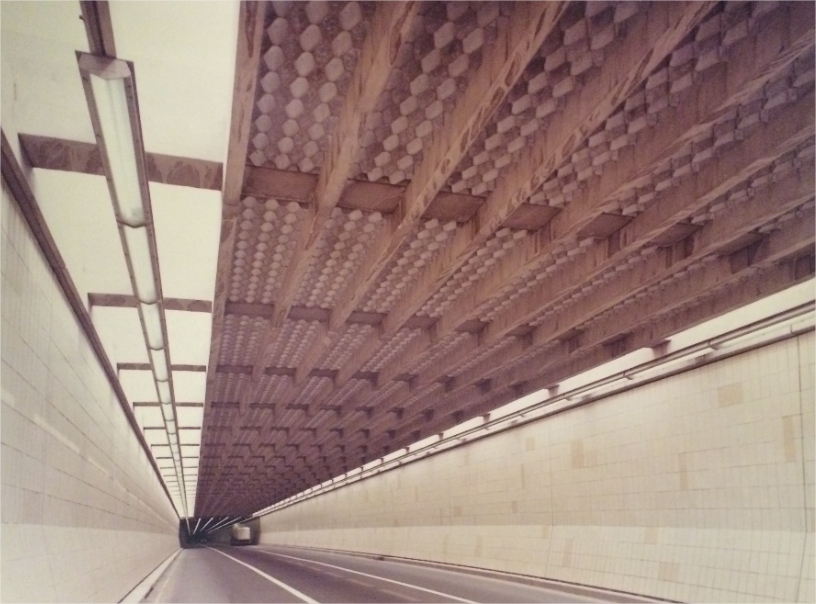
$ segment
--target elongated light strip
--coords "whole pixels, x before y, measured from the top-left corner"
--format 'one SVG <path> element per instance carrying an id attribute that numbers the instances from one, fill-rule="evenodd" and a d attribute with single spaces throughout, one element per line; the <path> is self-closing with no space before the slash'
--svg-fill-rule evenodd
<path id="1" fill-rule="evenodd" d="M 132 64 L 121 60 L 78 53 L 79 67 L 95 133 L 104 165 L 127 265 L 135 295 L 139 301 L 138 311 L 149 356 L 158 398 L 162 406 L 162 416 L 173 462 L 180 508 L 189 529 L 186 489 L 177 430 L 177 420 L 173 394 L 171 366 L 166 338 L 166 322 L 161 301 L 161 284 L 157 257 L 155 253 L 155 235 L 145 169 Z M 167 490 L 173 491 L 166 477 Z"/>

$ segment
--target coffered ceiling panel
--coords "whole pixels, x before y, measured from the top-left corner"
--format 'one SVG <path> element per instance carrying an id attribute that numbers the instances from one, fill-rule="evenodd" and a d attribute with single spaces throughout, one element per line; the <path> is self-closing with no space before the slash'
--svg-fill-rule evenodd
<path id="1" fill-rule="evenodd" d="M 565 367 L 587 369 L 663 338 L 704 318 L 751 301 L 749 280 L 765 274 L 765 283 L 794 283 L 812 272 L 813 152 L 813 34 L 811 5 L 739 2 L 683 3 L 404 3 L 310 2 L 267 4 L 262 27 L 243 183 L 247 190 L 222 223 L 235 238 L 222 243 L 218 278 L 225 284 L 215 374 L 211 370 L 204 412 L 200 475 L 209 486 L 232 476 L 236 459 L 252 469 L 244 490 L 215 492 L 201 486 L 196 514 L 250 514 L 260 500 L 269 504 L 454 425 L 564 377 Z M 371 97 L 355 104 L 355 86 L 368 80 Z"/>

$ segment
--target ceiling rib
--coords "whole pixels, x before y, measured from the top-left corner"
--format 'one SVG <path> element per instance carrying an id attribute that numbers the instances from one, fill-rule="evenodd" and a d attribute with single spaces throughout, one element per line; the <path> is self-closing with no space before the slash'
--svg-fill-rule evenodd
<path id="1" fill-rule="evenodd" d="M 218 364 L 225 319 L 224 307 L 228 296 L 230 270 L 236 234 L 236 217 L 240 204 L 255 96 L 267 5 L 266 1 L 241 1 L 239 10 L 238 33 L 229 138 L 222 193 L 222 218 L 215 287 L 212 311 L 212 330 L 208 367 L 215 368 Z M 207 377 L 205 403 L 205 410 L 212 401 L 215 394 L 215 371 L 209 371 Z M 202 516 L 201 510 L 206 509 L 210 495 L 206 491 L 197 494 L 195 515 Z M 207 434 L 208 417 L 205 411 L 203 436 Z"/>
<path id="2" fill-rule="evenodd" d="M 690 326 L 698 324 L 710 318 L 739 308 L 785 289 L 813 277 L 812 256 L 783 262 L 739 279 L 713 292 L 707 292 L 706 298 L 681 310 L 674 309 L 651 324 L 632 333 L 627 347 L 632 350 L 655 343 Z M 608 353 L 601 348 L 595 350 L 581 357 L 557 364 L 549 363 L 540 377 L 529 381 L 524 389 L 525 393 L 540 389 L 542 383 L 552 384 L 599 364 L 608 359 Z M 804 268 L 809 262 L 811 267 Z"/>
<path id="3" fill-rule="evenodd" d="M 550 307 L 579 290 L 569 278 L 583 277 L 584 283 L 605 271 L 612 269 L 629 253 L 636 252 L 658 237 L 674 223 L 687 219 L 772 162 L 812 136 L 814 131 L 810 114 L 814 111 L 813 98 L 811 94 L 809 99 L 805 99 L 782 114 L 772 127 L 764 124 L 741 144 L 745 150 L 744 158 L 735 153 L 728 156 L 730 162 L 723 158 L 702 168 L 696 175 L 669 192 L 620 231 L 613 242 L 604 241 L 593 244 L 586 254 L 552 279 L 546 279 L 505 310 L 500 318 L 492 322 L 484 332 L 485 341 L 489 342 L 530 319 L 542 307 Z M 812 174 L 804 170 L 801 179 L 798 174 L 787 180 L 795 183 L 813 184 Z M 774 211 L 788 211 L 783 205 L 789 199 L 782 195 Z M 732 224 L 739 225 L 749 214 L 747 208 Z M 704 235 L 704 228 L 690 236 L 698 243 Z M 792 203 L 796 204 L 808 192 L 797 194 Z M 743 202 L 742 208 L 751 207 L 753 198 Z M 706 184 L 715 181 L 718 185 L 705 191 Z M 778 194 L 779 187 L 771 187 L 769 194 Z M 547 295 L 549 291 L 564 292 L 556 296 Z M 724 238 L 729 236 L 726 231 L 719 234 Z M 789 137 L 783 138 L 779 133 L 786 133 Z M 550 288 L 564 286 L 559 291 Z M 759 223 L 746 230 L 760 227 Z M 750 153 L 759 149 L 762 153 Z M 764 221 L 770 217 L 762 215 Z"/>
<path id="4" fill-rule="evenodd" d="M 139 302 L 134 295 L 118 294 L 88 293 L 88 303 L 91 308 L 95 306 L 104 307 L 132 308 L 136 308 Z M 202 300 L 175 298 L 163 298 L 163 305 L 166 310 L 173 310 L 193 312 L 202 312 L 207 313 L 211 312 L 212 303 L 206 300 Z"/>
<path id="5" fill-rule="evenodd" d="M 315 201 L 314 193 L 320 175 L 247 165 L 243 193 L 245 197 L 251 196 L 265 199 L 272 198 L 280 200 L 294 201 L 307 206 Z M 404 195 L 406 187 L 402 185 L 355 180 L 348 180 L 336 207 L 353 210 L 358 209 L 364 212 L 379 212 L 385 215 L 395 211 Z M 425 216 L 445 221 L 465 222 L 471 218 L 483 202 L 485 198 L 466 194 L 446 192 L 442 191 L 436 196 L 429 206 Z"/>
<path id="6" fill-rule="evenodd" d="M 686 38 L 717 3 L 713 2 L 674 2 L 654 4 L 628 24 L 626 35 L 615 50 L 615 58 L 593 77 L 589 77 L 582 87 L 575 92 L 579 96 L 564 108 L 561 118 L 537 138 L 532 146 L 508 167 L 506 174 L 500 177 L 493 192 L 478 212 L 478 228 L 448 268 L 448 274 L 501 226 L 505 219 L 543 183 L 595 129 L 602 125 L 618 106 L 643 83 L 659 64 Z"/>
<path id="7" fill-rule="evenodd" d="M 673 247 L 657 251 L 628 271 L 598 287 L 591 295 L 583 297 L 567 310 L 552 314 L 533 331 L 531 337 L 517 340 L 510 349 L 503 350 L 501 362 L 492 358 L 457 375 L 454 391 L 462 384 L 470 384 L 480 379 L 489 372 L 512 362 L 529 351 L 530 347 L 540 347 L 559 340 L 566 341 L 569 334 L 600 313 L 612 308 L 663 281 L 713 253 L 721 246 L 764 223 L 768 219 L 785 213 L 807 201 L 813 190 L 813 169 L 803 171 L 803 175 L 794 174 L 779 185 L 763 191 L 774 199 L 773 207 L 763 203 L 767 196 L 754 203 L 754 207 L 741 216 L 742 223 L 720 217 L 718 222 L 714 222 L 692 235 L 692 245 L 682 242 Z M 456 363 L 443 361 L 418 378 L 416 387 L 422 387 L 455 370 Z M 504 332 L 498 330 L 484 337 L 482 345 L 487 346 L 497 343 L 504 337 Z M 510 325 L 519 309 L 509 307 L 506 312 L 506 318 L 498 324 Z M 580 278 L 575 272 L 565 269 L 565 277 Z M 462 345 L 462 353 L 467 354 L 472 348 Z M 551 306 L 537 306 L 537 313 Z M 408 397 L 393 399 L 395 405 Z M 689 247 L 694 251 L 690 254 L 685 253 Z M 519 321 L 530 319 L 523 316 Z"/>
<path id="8" fill-rule="evenodd" d="M 612 198 L 629 182 L 636 180 L 649 173 L 642 166 L 652 167 L 670 158 L 684 145 L 701 132 L 702 128 L 722 116 L 726 107 L 739 106 L 740 102 L 748 100 L 773 79 L 783 75 L 793 61 L 807 51 L 812 52 L 814 30 L 800 31 L 794 40 L 786 39 L 790 31 L 796 29 L 796 20 L 806 17 L 796 9 L 789 15 L 783 15 L 730 48 L 726 60 L 703 73 L 697 94 L 684 103 L 677 99 L 677 106 L 661 121 L 662 127 L 627 150 L 625 158 L 620 158 L 612 171 L 599 182 L 599 191 L 587 191 L 575 196 L 570 204 L 552 222 L 548 236 L 553 241 L 566 236 L 581 228 L 599 211 L 602 204 Z"/>
<path id="9" fill-rule="evenodd" d="M 117 371 L 129 370 L 142 371 L 150 371 L 151 367 L 149 363 L 117 363 Z M 206 372 L 206 366 L 202 365 L 182 364 L 175 364 L 171 365 L 171 371 L 199 372 L 202 373 Z"/>
<path id="10" fill-rule="evenodd" d="M 390 313 L 383 326 L 383 334 L 388 335 L 399 330 L 409 316 L 415 314 L 431 296 L 476 250 L 502 223 L 494 222 L 486 229 L 484 212 L 489 205 L 498 206 L 516 200 L 516 205 L 497 213 L 507 217 L 535 191 L 536 185 L 531 183 L 537 178 L 542 182 L 559 166 L 563 156 L 568 156 L 567 148 L 574 149 L 617 108 L 618 102 L 639 85 L 651 72 L 699 22 L 711 8 L 712 4 L 676 5 L 672 7 L 654 6 L 649 14 L 641 15 L 617 50 L 613 70 L 603 71 L 585 83 L 579 94 L 583 100 L 567 107 L 577 107 L 574 115 L 565 115 L 559 129 L 551 128 L 538 138 L 533 146 L 523 150 L 519 161 L 508 166 L 509 176 L 498 183 L 497 188 L 480 209 L 469 229 L 459 229 L 446 255 L 446 261 L 429 264 L 412 289 Z M 363 355 L 354 356 L 354 366 L 343 368 L 338 379 L 338 387 L 380 348 L 372 335 Z M 429 347 L 450 332 L 443 329 L 432 335 Z M 514 166 L 527 166 L 527 173 L 521 173 Z M 470 313 L 461 320 L 473 318 Z M 644 48 L 653 50 L 644 54 Z M 650 58 L 643 64 L 645 55 Z"/>
<path id="11" fill-rule="evenodd" d="M 19 134 L 18 138 L 29 165 L 34 168 L 74 172 L 95 175 L 103 175 L 101 160 L 97 146 L 91 143 L 29 134 Z M 220 191 L 223 177 L 223 165 L 218 162 L 146 152 L 145 160 L 148 178 L 151 182 Z M 307 208 L 311 203 L 319 175 L 246 165 L 242 195 L 291 201 L 295 201 Z M 336 205 L 341 208 L 386 214 L 393 213 L 405 191 L 405 186 L 374 182 L 350 180 Z M 440 192 L 428 208 L 425 217 L 448 221 L 467 222 L 474 214 L 485 198 L 460 193 Z M 524 211 L 540 213 L 540 207 L 524 203 Z"/>
<path id="12" fill-rule="evenodd" d="M 221 356 L 210 375 L 199 485 L 203 515 L 247 513 L 553 382 L 813 275 L 813 3 L 566 3 L 550 34 L 524 62 L 492 114 L 466 135 L 466 149 L 451 148 L 461 160 L 444 167 L 427 157 L 463 114 L 459 109 L 475 76 L 508 52 L 497 40 L 520 4 L 423 3 L 375 112 L 360 132 L 359 166 L 343 186 L 330 223 L 314 226 L 319 206 L 311 198 L 319 180 L 297 145 L 317 145 L 318 166 L 327 152 L 322 127 L 335 128 L 342 109 L 345 80 L 336 80 L 340 96 L 302 97 L 304 91 L 335 87 L 327 60 L 360 52 L 375 4 L 276 6 L 267 15 L 271 45 L 257 98 L 253 164 L 244 168 L 243 194 L 254 198 L 241 219 L 241 242 L 233 265 L 221 265 L 218 283 L 231 284 Z M 237 414 L 258 351 L 258 340 L 281 299 L 280 283 L 297 233 L 283 241 L 282 220 L 298 229 L 308 211 L 311 234 L 332 242 L 309 261 L 288 309 L 279 304 L 274 357 L 264 362 L 257 395 L 242 415 Z M 382 228 L 368 239 L 337 239 L 349 226 L 349 213 L 384 213 L 390 230 Z M 285 59 L 329 52 L 304 87 L 285 67 L 272 66 L 282 51 Z M 429 187 L 424 208 L 405 237 L 394 237 L 410 198 Z M 348 264 L 334 241 L 365 243 L 364 264 Z M 449 175 L 434 183 L 410 159 Z M 275 215 L 258 221 L 258 201 Z"/>
<path id="13" fill-rule="evenodd" d="M 619 354 L 650 346 L 683 329 L 783 290 L 813 276 L 813 257 L 809 256 L 739 274 L 713 290 L 701 292 L 691 297 L 683 297 L 684 309 L 672 308 L 644 325 L 629 329 L 633 319 L 637 324 L 637 308 L 628 307 L 623 318 L 616 315 L 610 318 L 608 325 L 620 324 L 630 332 Z M 420 414 L 400 431 L 395 430 L 390 440 L 381 439 L 370 445 L 375 449 L 390 441 L 392 450 L 407 445 L 412 431 L 420 430 L 423 437 L 449 428 L 459 422 L 455 419 L 460 409 L 466 408 L 471 416 L 487 412 L 522 396 L 538 391 L 610 360 L 610 350 L 599 344 L 592 346 L 590 342 L 606 341 L 611 330 L 594 337 L 590 329 L 587 340 L 588 344 L 580 349 L 567 352 L 567 345 L 562 344 L 561 349 L 547 350 L 501 372 L 493 378 L 494 388 L 486 392 L 474 392 L 467 400 L 466 407 L 453 405 L 447 408 L 445 414 L 434 418 L 431 422 L 424 422 Z M 662 308 L 657 300 L 653 308 Z M 668 293 L 662 300 L 670 299 Z"/>
<path id="14" fill-rule="evenodd" d="M 225 314 L 252 317 L 260 317 L 268 319 L 273 315 L 275 306 L 271 304 L 240 302 L 227 302 L 225 306 Z M 301 306 L 290 306 L 287 319 L 295 321 L 301 320 L 329 324 L 331 310 L 317 307 Z M 347 324 L 366 325 L 380 325 L 388 315 L 384 313 L 361 311 L 354 311 L 347 319 Z M 427 317 L 413 316 L 406 321 L 404 327 L 411 329 L 427 329 L 433 321 Z M 461 325 L 456 328 L 460 331 L 470 332 L 479 330 L 484 326 L 477 322 L 471 321 Z M 125 306 L 125 304 L 107 304 L 111 306 Z M 181 306 L 183 301 L 179 300 L 175 306 Z"/>
<path id="15" fill-rule="evenodd" d="M 216 372 L 219 373 L 245 375 L 251 375 L 253 366 L 249 365 L 223 365 L 217 365 Z M 297 367 L 283 367 L 267 366 L 264 370 L 265 375 L 272 375 L 294 377 Z M 328 377 L 333 379 L 337 371 L 329 370 L 313 369 L 310 375 L 312 377 Z M 377 376 L 376 372 L 365 372 L 361 371 L 352 376 L 356 379 L 371 381 L 376 381 Z"/>
<path id="16" fill-rule="evenodd" d="M 499 30 L 499 38 L 493 46 L 495 53 L 488 56 L 471 80 L 442 132 L 433 137 L 431 146 L 426 153 L 396 212 L 390 216 L 386 227 L 368 253 L 356 275 L 346 286 L 344 293 L 332 312 L 328 331 L 309 352 L 307 357 L 300 363 L 289 399 L 297 397 L 304 380 L 341 334 L 340 330 L 368 288 L 411 232 L 500 103 L 504 100 L 527 64 L 550 33 L 566 7 L 566 2 L 547 3 L 520 3 L 514 5 L 509 24 Z M 370 337 L 379 343 L 382 334 L 378 331 Z"/>
<path id="17" fill-rule="evenodd" d="M 29 164 L 34 168 L 75 172 L 94 175 L 104 175 L 102 160 L 97 145 L 91 143 L 27 134 L 18 134 L 19 142 Z M 222 163 L 153 153 L 145 153 L 145 166 L 148 179 L 152 182 L 220 191 L 222 183 Z"/>
<path id="18" fill-rule="evenodd" d="M 176 407 L 202 408 L 204 407 L 204 403 L 190 402 L 176 402 Z M 133 404 L 134 408 L 139 407 L 159 407 L 162 405 L 157 402 L 134 402 Z M 185 455 L 184 458 L 188 458 Z"/>
<path id="19" fill-rule="evenodd" d="M 812 259 L 813 233 L 798 223 L 790 223 L 787 227 L 768 236 L 754 253 L 751 263 L 734 264 L 742 252 L 720 258 L 708 263 L 693 275 L 694 282 L 702 288 L 698 291 L 691 291 L 679 280 L 670 283 L 656 295 L 644 300 L 643 308 L 655 311 L 655 320 L 647 322 L 645 327 L 636 307 L 629 305 L 619 313 L 610 313 L 582 334 L 582 348 L 591 348 L 634 329 L 642 329 L 644 336 L 632 338 L 627 351 L 655 343 L 694 322 L 684 323 L 672 316 L 687 307 L 692 308 L 698 303 L 706 307 L 705 296 L 713 292 L 722 292 L 726 299 L 738 298 L 741 302 L 727 309 L 717 309 L 718 313 L 735 308 L 745 303 L 744 299 L 752 295 L 751 302 L 813 276 L 813 267 L 803 267 L 800 261 L 802 256 Z M 804 219 L 813 218 L 812 210 L 803 215 Z M 712 315 L 701 313 L 698 322 Z M 572 355 L 561 357 L 555 354 L 561 363 Z M 528 366 L 540 358 L 531 356 Z M 504 380 L 510 382 L 515 378 L 509 375 Z M 537 386 L 542 382 L 534 382 L 531 387 Z M 522 368 L 517 375 L 526 373 Z"/>
<path id="20" fill-rule="evenodd" d="M 397 49 L 402 45 L 403 39 L 413 24 L 420 3 L 399 1 L 378 4 L 340 114 L 339 121 L 332 136 L 330 149 L 322 165 L 313 194 L 314 203 L 310 204 L 305 221 L 298 233 L 296 247 L 284 275 L 272 316 L 266 326 L 253 366 L 252 376 L 242 395 L 242 411 L 246 410 L 257 394 L 257 389 L 271 350 L 281 331 L 310 262 L 315 254 L 325 226 L 340 198 L 346 183 L 352 174 L 352 169 L 360 148 L 360 131 L 375 109 L 397 59 Z"/>
<path id="21" fill-rule="evenodd" d="M 708 164 L 699 171 L 678 179 L 677 185 L 620 231 L 614 247 L 605 239 L 591 244 L 571 266 L 570 270 L 557 271 L 522 296 L 489 325 L 484 334 L 483 343 L 489 344 L 530 320 L 540 309 L 550 307 L 580 290 L 588 281 L 617 263 L 628 253 L 634 252 L 715 199 L 746 178 L 745 169 L 750 175 L 760 165 L 768 163 L 813 135 L 812 102 L 805 99 L 788 109 L 770 124 L 763 124 L 742 143 L 747 150 L 758 150 L 762 154 L 746 154 L 739 163 L 723 166 L 721 161 Z M 437 323 L 438 337 L 443 339 L 454 330 L 460 322 L 477 312 L 480 306 L 510 284 L 527 268 L 550 255 L 559 239 L 549 246 L 540 241 L 552 237 L 553 229 L 547 229 L 538 238 L 539 251 L 525 249 L 508 255 L 501 262 L 495 274 L 509 277 L 496 285 L 488 276 L 479 283 L 474 296 L 460 299 Z M 435 342 L 430 342 L 428 347 L 417 351 L 413 358 L 407 355 L 382 372 L 382 380 L 409 369 Z M 703 193 L 700 183 L 714 182 L 725 174 L 726 169 L 732 178 L 720 182 L 719 186 Z M 583 198 L 603 199 L 603 193 L 597 193 L 593 187 L 588 187 Z M 626 181 L 620 181 L 609 187 L 617 189 Z M 647 140 L 643 147 L 651 149 Z M 570 233 L 574 228 L 565 228 Z"/>
<path id="22" fill-rule="evenodd" d="M 582 299 L 572 307 L 558 316 L 551 315 L 536 327 L 527 345 L 534 347 L 544 345 L 560 339 L 572 329 L 576 329 L 592 318 L 641 293 L 653 290 L 674 275 L 698 266 L 702 258 L 716 258 L 717 250 L 727 246 L 730 242 L 770 220 L 788 212 L 805 203 L 813 194 L 813 170 L 802 176 L 794 175 L 775 189 L 762 191 L 774 196 L 775 205 L 772 209 L 761 203 L 755 203 L 739 221 L 731 221 L 722 216 L 693 235 L 691 243 L 681 242 L 675 246 L 657 251 L 619 279 L 610 281 L 599 288 L 596 295 Z M 475 380 L 479 374 L 477 368 L 467 371 Z M 506 362 L 513 361 L 513 354 L 505 354 Z M 585 336 L 580 334 L 579 341 Z M 687 254 L 689 248 L 694 251 Z"/>
<path id="23" fill-rule="evenodd" d="M 802 175 L 794 174 L 762 191 L 753 204 L 740 213 L 740 223 L 722 218 L 695 233 L 691 256 L 685 254 L 686 245 L 682 243 L 673 248 L 664 249 L 648 258 L 645 266 L 626 272 L 602 291 L 590 297 L 583 298 L 570 314 L 561 314 L 536 328 L 531 338 L 518 340 L 510 349 L 504 349 L 500 360 L 490 357 L 455 378 L 446 388 L 447 398 L 482 381 L 485 377 L 529 353 L 531 348 L 544 346 L 557 341 L 598 315 L 679 272 L 687 270 L 692 264 L 713 253 L 733 240 L 763 224 L 769 219 L 786 213 L 812 198 L 814 185 L 813 168 L 804 168 Z M 413 387 L 405 387 L 403 396 L 392 397 L 390 401 L 393 406 L 404 404 L 414 396 L 416 390 L 435 384 L 437 380 L 455 367 L 461 357 L 472 353 L 472 345 L 463 345 L 461 356 L 432 367 L 429 372 L 419 376 Z M 785 247 L 785 253 L 800 251 L 803 241 L 806 246 L 813 239 L 813 235 L 796 235 L 787 233 L 774 236 L 767 248 L 772 249 L 782 243 L 797 242 L 797 247 Z M 767 161 L 754 156 L 739 158 L 754 172 Z M 711 190 L 720 195 L 734 179 L 728 172 L 721 176 L 722 181 Z M 429 409 L 428 404 L 412 405 L 413 417 Z M 779 153 L 779 149 L 768 150 L 762 145 L 749 145 L 753 149 L 765 153 Z M 806 104 L 797 108 L 802 116 L 811 115 L 813 108 Z M 795 133 L 802 125 L 793 119 L 790 127 Z M 777 255 L 771 254 L 763 262 L 767 264 L 778 259 Z M 481 345 L 487 346 L 504 336 L 499 335 Z M 713 201 L 719 195 L 709 195 L 706 200 Z M 677 300 L 688 300 L 688 293 L 684 298 L 678 294 Z M 405 427 L 400 433 L 404 435 L 411 431 Z M 583 346 L 585 335 L 581 334 L 579 340 Z M 437 404 L 432 397 L 429 404 L 433 406 Z M 770 198 L 774 200 L 773 205 L 765 202 Z M 711 179 L 702 175 L 703 183 Z M 812 231 L 812 225 L 803 229 Z M 562 344 L 569 349 L 570 344 Z"/>
<path id="24" fill-rule="evenodd" d="M 116 52 L 109 7 L 107 0 L 80 0 L 81 13 L 91 54 L 116 58 Z"/>
<path id="25" fill-rule="evenodd" d="M 394 310 L 394 323 L 398 324 L 404 316 L 412 314 L 430 297 L 428 293 L 452 275 L 525 199 L 529 198 L 582 142 L 612 114 L 622 99 L 626 98 L 703 18 L 715 3 L 660 3 L 651 6 L 648 12 L 635 17 L 639 21 L 628 26 L 626 35 L 615 50 L 615 59 L 610 61 L 611 67 L 602 69 L 576 92 L 581 97 L 565 105 L 561 119 L 534 140 L 534 144 L 523 149 L 519 158 L 508 166 L 506 174 L 500 176 L 495 189 L 472 222 L 471 232 L 461 228 L 450 247 L 447 262 L 430 265 L 418 281 L 411 295 L 406 296 Z"/>
<path id="26" fill-rule="evenodd" d="M 750 96 L 789 67 L 791 62 L 813 43 L 813 30 L 801 33 L 792 43 L 784 44 L 774 38 L 790 30 L 793 23 L 806 15 L 780 15 L 779 19 L 739 42 L 729 51 L 728 60 L 702 73 L 698 90 L 705 90 L 705 94 L 695 94 L 690 98 L 678 98 L 675 107 L 669 109 L 667 115 L 661 117 L 661 127 L 638 139 L 638 143 L 621 149 L 616 161 L 586 187 L 579 190 L 564 210 L 560 212 L 549 226 L 535 237 L 523 240 L 504 258 L 494 272 L 506 277 L 502 279 L 484 279 L 476 285 L 474 296 L 457 300 L 449 311 L 440 319 L 438 329 L 441 337 L 450 332 L 456 324 L 542 259 L 553 252 L 560 243 L 579 232 L 629 183 L 650 173 L 661 162 L 667 159 L 721 113 L 722 109 Z M 766 38 L 771 38 L 771 44 L 765 44 Z"/>
<path id="27" fill-rule="evenodd" d="M 472 77 L 465 92 L 454 108 L 442 131 L 436 133 L 399 206 L 399 213 L 392 216 L 390 220 L 392 233 L 390 237 L 380 239 L 374 249 L 370 250 L 362 266 L 353 280 L 348 284 L 333 313 L 331 329 L 338 329 L 362 298 L 422 217 L 433 199 L 442 188 L 489 120 L 500 103 L 504 100 L 523 71 L 557 23 L 567 6 L 565 2 L 530 3 L 522 2 L 513 6 L 510 22 L 499 30 L 499 36 L 480 68 Z"/>

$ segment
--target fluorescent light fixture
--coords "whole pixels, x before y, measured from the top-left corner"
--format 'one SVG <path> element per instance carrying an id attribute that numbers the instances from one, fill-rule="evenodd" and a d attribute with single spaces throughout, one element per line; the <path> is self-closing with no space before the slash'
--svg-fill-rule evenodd
<path id="1" fill-rule="evenodd" d="M 172 403 L 169 382 L 157 382 L 157 386 L 160 400 L 161 403 Z"/>
<path id="2" fill-rule="evenodd" d="M 146 227 L 132 228 L 125 226 L 123 229 L 133 272 L 137 296 L 142 303 L 151 304 L 157 302 L 157 295 L 147 229 Z"/>
<path id="3" fill-rule="evenodd" d="M 165 322 L 163 310 L 159 305 L 160 280 L 154 242 L 155 234 L 150 217 L 150 193 L 148 187 L 133 65 L 120 59 L 77 52 L 79 69 L 110 192 L 131 279 L 140 307 L 140 315 L 147 346 L 149 350 L 159 399 L 162 404 L 172 404 L 172 380 L 165 340 Z M 162 406 L 162 412 L 179 485 L 183 479 L 173 408 Z M 181 493 L 181 509 L 187 514 L 185 493 Z"/>
<path id="4" fill-rule="evenodd" d="M 146 215 L 143 205 L 136 158 L 134 140 L 130 120 L 125 82 L 131 75 L 130 70 L 125 62 L 119 61 L 115 73 L 109 73 L 118 77 L 107 77 L 91 74 L 90 78 L 100 126 L 104 140 L 115 193 L 114 199 L 118 212 L 118 217 L 123 223 L 133 226 L 145 225 Z"/>
<path id="5" fill-rule="evenodd" d="M 169 378 L 165 352 L 164 349 L 155 350 L 151 348 L 149 352 L 151 357 L 156 380 L 163 381 L 167 381 Z"/>

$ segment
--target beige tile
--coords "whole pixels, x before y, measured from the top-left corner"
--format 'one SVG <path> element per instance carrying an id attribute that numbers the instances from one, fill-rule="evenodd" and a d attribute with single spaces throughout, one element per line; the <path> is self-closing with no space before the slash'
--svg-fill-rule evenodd
<path id="1" fill-rule="evenodd" d="M 717 399 L 720 407 L 725 407 L 738 404 L 743 402 L 743 390 L 741 382 L 722 386 L 717 389 Z"/>
<path id="2" fill-rule="evenodd" d="M 740 368 L 740 356 L 702 369 L 699 375 L 677 376 L 678 387 L 662 382 L 609 400 L 603 405 L 575 410 L 502 436 L 502 447 L 477 443 L 464 448 L 478 468 L 477 479 L 450 479 L 460 473 L 463 455 L 439 456 L 434 475 L 449 477 L 444 485 L 421 474 L 398 471 L 381 497 L 372 498 L 385 516 L 400 513 L 390 524 L 423 523 L 434 517 L 457 519 L 455 529 L 462 532 L 462 541 L 446 541 L 447 557 L 469 564 L 520 569 L 524 563 L 522 552 L 537 547 L 513 531 L 520 527 L 507 519 L 516 516 L 547 552 L 546 563 L 536 571 L 545 576 L 650 593 L 677 600 L 769 599 L 788 590 L 787 584 L 770 581 L 781 572 L 796 574 L 802 548 L 792 536 L 804 530 L 802 466 L 789 462 L 790 442 L 796 459 L 801 449 L 800 419 L 773 390 L 790 377 L 790 355 L 771 363 L 765 358 L 791 346 L 785 343 L 750 353 L 750 369 Z M 339 530 L 351 538 L 354 514 L 372 515 L 372 509 L 354 509 L 353 487 L 338 493 L 334 532 L 316 529 L 308 536 L 312 543 L 331 543 Z M 304 521 L 316 508 L 305 503 L 264 519 L 271 531 Z M 428 503 L 437 492 L 450 492 L 450 513 L 428 513 Z M 408 548 L 433 557 L 433 538 L 427 536 Z M 792 576 L 800 591 L 812 589 L 812 581 Z M 535 453 L 515 472 L 519 453 Z M 408 497 L 393 484 L 408 485 Z M 389 531 L 411 530 L 402 525 Z M 297 533 L 285 533 L 297 542 Z"/>

